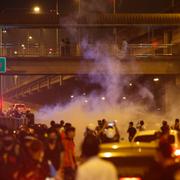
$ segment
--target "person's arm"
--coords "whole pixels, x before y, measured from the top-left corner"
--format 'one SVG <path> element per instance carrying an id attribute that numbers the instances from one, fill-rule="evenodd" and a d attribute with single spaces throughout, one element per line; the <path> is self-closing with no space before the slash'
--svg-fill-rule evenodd
<path id="1" fill-rule="evenodd" d="M 57 173 L 56 177 L 59 177 L 60 179 L 64 179 L 64 154 L 63 150 L 60 154 L 60 158 L 59 156 L 60 160 L 60 166 Z"/>
<path id="2" fill-rule="evenodd" d="M 64 167 L 64 152 L 61 152 L 60 155 L 59 159 L 60 157 L 60 169 Z"/>
<path id="3" fill-rule="evenodd" d="M 99 130 L 97 135 L 101 135 L 99 134 L 103 133 L 104 130 L 107 126 L 108 125 L 107 122 L 105 122 L 101 130 Z"/>
<path id="4" fill-rule="evenodd" d="M 71 162 L 73 170 L 74 169 L 76 169 L 76 161 L 73 150 L 70 150 L 69 153 L 70 162 Z"/>

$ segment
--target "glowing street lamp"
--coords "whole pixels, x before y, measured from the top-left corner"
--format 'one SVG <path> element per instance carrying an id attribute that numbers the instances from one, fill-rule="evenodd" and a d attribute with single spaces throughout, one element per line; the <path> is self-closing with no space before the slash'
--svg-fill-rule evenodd
<path id="1" fill-rule="evenodd" d="M 132 86 L 134 84 L 130 83 L 129 82 L 129 86 Z"/>
<path id="2" fill-rule="evenodd" d="M 32 40 L 32 36 L 28 36 L 28 39 L 31 40 Z"/>
<path id="3" fill-rule="evenodd" d="M 69 96 L 71 97 L 72 100 L 74 97 L 74 95 Z"/>
<path id="4" fill-rule="evenodd" d="M 104 100 L 102 101 L 106 100 L 106 97 L 101 97 L 101 100 Z"/>
<path id="5" fill-rule="evenodd" d="M 5 34 L 8 32 L 4 29 L 2 32 Z"/>
<path id="6" fill-rule="evenodd" d="M 42 11 L 41 10 L 39 6 L 35 6 L 33 9 L 33 12 L 37 14 L 38 14 Z"/>
<path id="7" fill-rule="evenodd" d="M 15 50 L 14 53 L 16 55 L 19 53 Z"/>
<path id="8" fill-rule="evenodd" d="M 88 103 L 88 100 L 87 99 L 83 102 Z"/>
<path id="9" fill-rule="evenodd" d="M 154 82 L 158 82 L 159 80 L 159 78 L 154 78 L 153 80 Z"/>

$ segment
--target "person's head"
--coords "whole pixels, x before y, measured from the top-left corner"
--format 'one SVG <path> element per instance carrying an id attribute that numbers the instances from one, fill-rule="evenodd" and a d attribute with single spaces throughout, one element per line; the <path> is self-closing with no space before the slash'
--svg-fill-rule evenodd
<path id="1" fill-rule="evenodd" d="M 72 127 L 70 127 L 66 129 L 65 128 L 65 133 L 68 138 L 73 139 L 75 136 L 75 128 L 71 126 Z"/>
<path id="2" fill-rule="evenodd" d="M 103 125 L 106 124 L 106 119 L 104 119 L 106 118 L 102 119 L 102 123 Z"/>
<path id="3" fill-rule="evenodd" d="M 140 122 L 141 127 L 142 126 L 144 125 L 144 121 L 142 119 Z"/>
<path id="4" fill-rule="evenodd" d="M 44 155 L 44 148 L 43 143 L 39 140 L 35 139 L 37 140 L 33 140 L 30 144 L 28 150 L 30 155 L 33 160 L 37 161 L 42 162 Z"/>
<path id="5" fill-rule="evenodd" d="M 98 126 L 102 126 L 102 121 L 100 120 L 96 121 L 98 122 Z"/>
<path id="6" fill-rule="evenodd" d="M 167 121 L 164 120 L 162 123 L 163 126 L 166 126 L 167 125 Z"/>
<path id="7" fill-rule="evenodd" d="M 48 143 L 51 144 L 55 144 L 56 143 L 58 139 L 58 135 L 56 130 L 50 129 L 48 133 Z"/>
<path id="8" fill-rule="evenodd" d="M 63 121 L 65 120 L 61 120 L 60 123 L 61 126 L 63 126 L 65 122 Z"/>
<path id="9" fill-rule="evenodd" d="M 133 126 L 133 122 L 131 122 L 133 121 L 129 122 L 129 126 L 132 127 Z"/>
<path id="10" fill-rule="evenodd" d="M 84 141 L 83 141 L 81 149 L 82 149 L 82 155 L 87 158 L 89 158 L 93 156 L 96 156 L 99 152 L 99 143 L 98 139 L 94 136 L 88 136 L 86 137 L 85 137 Z"/>
<path id="11" fill-rule="evenodd" d="M 179 119 L 175 119 L 175 123 L 179 123 Z"/>
<path id="12" fill-rule="evenodd" d="M 55 125 L 55 121 L 53 119 L 50 123 L 51 127 L 54 127 Z"/>
<path id="13" fill-rule="evenodd" d="M 71 127 L 72 127 L 71 123 L 65 123 L 64 128 L 65 130 Z"/>
<path id="14" fill-rule="evenodd" d="M 30 110 L 28 110 L 27 109 L 26 114 L 30 114 Z"/>
<path id="15" fill-rule="evenodd" d="M 87 129 L 90 131 L 95 131 L 96 127 L 95 124 L 91 123 L 90 122 L 87 126 Z"/>

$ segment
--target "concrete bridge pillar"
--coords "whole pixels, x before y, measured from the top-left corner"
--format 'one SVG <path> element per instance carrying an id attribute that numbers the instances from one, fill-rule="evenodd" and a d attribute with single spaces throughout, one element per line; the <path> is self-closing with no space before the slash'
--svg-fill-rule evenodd
<path id="1" fill-rule="evenodd" d="M 0 28 L 0 56 L 3 56 L 3 46 L 2 48 L 3 42 L 3 30 L 4 29 Z"/>
<path id="2" fill-rule="evenodd" d="M 173 117 L 178 116 L 176 117 L 180 117 L 180 100 L 179 102 L 180 96 L 180 76 L 177 76 L 174 80 L 168 81 L 165 85 L 165 91 L 164 98 L 165 104 L 165 108 L 166 114 L 167 112 L 169 116 L 173 118 Z"/>

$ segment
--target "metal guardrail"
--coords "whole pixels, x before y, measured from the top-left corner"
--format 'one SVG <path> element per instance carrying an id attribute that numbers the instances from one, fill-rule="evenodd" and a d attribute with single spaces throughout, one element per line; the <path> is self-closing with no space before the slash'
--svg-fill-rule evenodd
<path id="1" fill-rule="evenodd" d="M 80 56 L 83 54 L 83 50 L 81 49 L 79 44 L 73 44 L 65 46 L 53 47 L 46 47 L 42 45 L 36 44 L 31 45 L 25 44 L 17 44 L 15 45 L 4 45 L 0 47 L 0 54 L 1 56 L 12 57 L 37 57 L 44 56 L 48 57 L 69 56 Z M 126 44 L 124 48 L 122 44 L 111 44 L 109 45 L 105 45 L 110 47 L 108 48 L 111 49 L 113 53 L 117 55 L 120 49 L 121 50 L 125 50 L 128 55 L 133 56 L 150 56 L 173 55 L 173 44 Z M 93 47 L 93 44 L 90 44 L 91 47 Z"/>
<path id="2" fill-rule="evenodd" d="M 0 47 L 0 54 L 1 56 L 12 57 L 34 57 L 45 56 L 49 57 L 60 56 L 72 56 L 76 55 L 76 56 L 80 55 L 76 52 L 78 52 L 77 48 L 78 48 L 76 44 L 74 44 L 66 46 L 61 46 L 57 47 L 53 46 L 48 47 L 38 44 L 34 44 L 30 45 L 26 44 L 12 44 L 8 45 L 4 44 L 4 45 Z"/>
<path id="3" fill-rule="evenodd" d="M 150 56 L 154 55 L 154 56 L 158 55 L 156 56 L 162 56 L 160 55 L 166 56 L 173 55 L 173 44 L 159 44 L 153 43 L 155 44 L 131 44 L 129 45 L 130 55 L 135 56 Z"/>
<path id="4" fill-rule="evenodd" d="M 0 126 L 4 128 L 11 129 L 15 130 L 16 129 L 22 125 L 23 125 L 27 124 L 26 119 L 18 118 L 3 117 L 0 117 Z"/>

